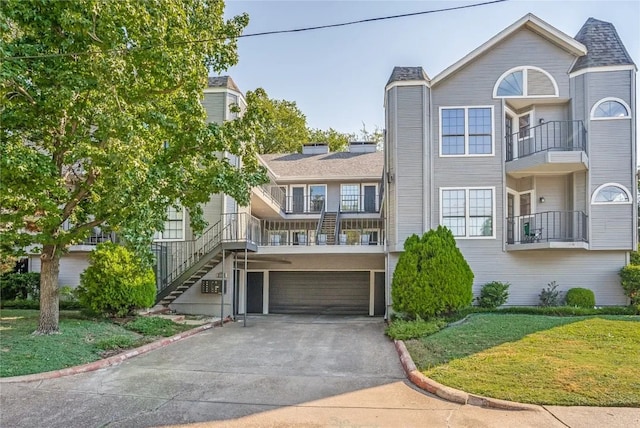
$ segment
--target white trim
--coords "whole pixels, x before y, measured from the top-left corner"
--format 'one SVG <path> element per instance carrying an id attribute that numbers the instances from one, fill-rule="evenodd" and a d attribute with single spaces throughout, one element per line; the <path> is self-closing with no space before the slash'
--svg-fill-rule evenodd
<path id="1" fill-rule="evenodd" d="M 293 214 L 304 214 L 306 211 L 306 197 L 307 189 L 305 184 L 292 184 L 288 186 L 288 189 L 286 202 L 287 208 L 287 212 Z M 301 212 L 293 212 L 294 202 L 294 196 L 293 189 L 296 188 L 303 188 L 303 204 Z"/>
<path id="2" fill-rule="evenodd" d="M 496 209 L 495 186 L 478 186 L 466 187 L 463 186 L 459 187 L 439 187 L 439 224 L 443 226 L 443 216 L 442 199 L 443 191 L 454 190 L 465 190 L 465 236 L 454 236 L 455 239 L 467 239 L 471 240 L 496 239 Z M 490 190 L 492 193 L 492 236 L 469 236 L 469 219 L 471 218 L 469 214 L 469 190 Z"/>
<path id="3" fill-rule="evenodd" d="M 497 44 L 511 35 L 522 27 L 527 27 L 542 36 L 556 43 L 573 55 L 582 56 L 587 53 L 587 47 L 534 15 L 530 13 L 522 18 L 499 33 L 455 63 L 434 77 L 431 81 L 431 86 L 435 85 L 489 50 Z"/>
<path id="4" fill-rule="evenodd" d="M 636 65 L 631 64 L 629 65 L 621 65 L 603 66 L 587 68 L 582 69 L 575 72 L 569 73 L 569 77 L 572 78 L 579 76 L 583 74 L 595 72 L 604 72 L 625 71 L 630 70 L 637 71 Z"/>
<path id="5" fill-rule="evenodd" d="M 491 157 L 495 156 L 495 129 L 494 106 L 490 105 L 482 105 L 478 106 L 440 106 L 438 111 L 439 129 L 439 157 L 447 158 L 464 157 Z M 490 109 L 491 113 L 491 153 L 487 154 L 469 154 L 469 129 L 468 110 L 470 109 Z M 464 111 L 464 118 L 465 122 L 464 129 L 464 154 L 443 154 L 442 151 L 443 136 L 442 131 L 442 110 L 463 109 Z"/>
<path id="6" fill-rule="evenodd" d="M 628 104 L 623 100 L 619 98 L 615 97 L 605 97 L 595 102 L 591 109 L 590 114 L 590 119 L 599 121 L 600 120 L 612 120 L 627 119 L 631 119 L 631 110 Z M 619 102 L 627 111 L 627 116 L 603 117 L 595 117 L 594 114 L 597 108 L 602 104 L 609 101 Z"/>
<path id="7" fill-rule="evenodd" d="M 613 182 L 609 182 L 601 185 L 592 193 L 591 198 L 591 205 L 627 205 L 633 203 L 633 198 L 629 190 L 622 184 Z M 627 195 L 628 201 L 620 202 L 614 202 L 616 201 L 608 202 L 596 202 L 595 199 L 596 195 L 604 188 L 610 186 L 619 187 Z"/>
<path id="8" fill-rule="evenodd" d="M 207 94 L 208 93 L 230 93 L 239 96 L 239 97 L 245 104 L 246 106 L 246 101 L 244 95 L 240 92 L 233 89 L 228 88 L 224 87 L 212 87 L 208 88 L 204 88 L 203 93 Z"/>
<path id="9" fill-rule="evenodd" d="M 327 207 L 328 201 L 328 188 L 327 184 L 323 183 L 318 183 L 316 184 L 308 184 L 306 189 L 305 202 L 306 212 L 311 213 L 311 196 L 310 187 L 324 186 L 324 195 L 323 203 L 325 212 Z M 312 211 L 315 212 L 322 212 L 320 211 Z"/>
<path id="10" fill-rule="evenodd" d="M 379 212 L 380 207 L 378 206 L 379 202 L 379 188 L 378 183 L 372 182 L 360 182 L 360 187 L 361 201 L 362 205 L 360 209 L 363 213 L 365 210 L 365 192 L 364 190 L 365 186 L 374 186 L 375 190 L 374 195 L 374 199 L 375 213 Z"/>
<path id="11" fill-rule="evenodd" d="M 185 207 L 181 207 L 182 209 L 182 238 L 163 238 L 153 239 L 153 242 L 176 242 L 185 241 L 186 239 L 186 212 Z M 164 228 L 162 231 L 157 231 L 153 234 L 157 233 L 162 234 L 164 233 Z M 172 221 L 176 221 L 178 220 L 174 220 Z"/>
<path id="12" fill-rule="evenodd" d="M 497 80 L 493 89 L 493 97 L 494 99 L 533 98 L 555 98 L 559 97 L 559 89 L 556 81 L 550 73 L 543 69 L 535 66 L 527 65 L 512 68 L 503 73 Z M 550 95 L 528 95 L 528 70 L 530 69 L 540 72 L 550 79 L 554 88 L 554 94 Z M 497 95 L 497 91 L 501 82 L 509 75 L 518 71 L 522 71 L 523 75 L 523 80 L 522 84 L 523 88 L 523 95 L 517 95 L 501 96 Z"/>
<path id="13" fill-rule="evenodd" d="M 395 87 L 412 86 L 425 86 L 429 88 L 431 86 L 429 81 L 421 80 L 405 80 L 401 81 L 395 81 L 390 83 L 385 87 L 385 91 L 389 91 L 391 89 Z"/>

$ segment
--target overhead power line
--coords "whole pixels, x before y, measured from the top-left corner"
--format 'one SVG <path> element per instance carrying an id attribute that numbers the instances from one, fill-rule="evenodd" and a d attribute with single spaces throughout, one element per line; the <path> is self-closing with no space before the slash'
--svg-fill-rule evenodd
<path id="1" fill-rule="evenodd" d="M 348 26 L 367 23 L 409 17 L 451 11 L 479 7 L 509 1 L 507 0 L 493 0 L 480 3 L 458 6 L 394 15 L 385 16 L 338 23 L 291 29 L 266 31 L 239 35 L 235 38 L 244 38 L 311 31 Z M 76 52 L 74 53 L 63 53 L 0 57 L 2 60 L 21 59 L 30 59 L 49 58 L 73 56 L 91 55 L 99 52 Z M 225 40 L 229 38 L 211 38 L 172 43 L 168 46 L 202 43 Z M 133 49 L 153 49 L 153 45 L 144 47 L 126 48 L 113 49 L 100 52 L 122 53 L 129 52 Z"/>

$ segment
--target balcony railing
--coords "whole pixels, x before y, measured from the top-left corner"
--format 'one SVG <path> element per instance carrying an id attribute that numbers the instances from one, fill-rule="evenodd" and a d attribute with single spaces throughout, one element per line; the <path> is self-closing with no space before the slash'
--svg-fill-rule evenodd
<path id="1" fill-rule="evenodd" d="M 519 132 L 506 136 L 506 161 L 510 161 L 521 158 L 541 152 L 550 151 L 586 151 L 586 131 L 582 121 L 549 121 L 533 127 L 523 128 Z"/>
<path id="2" fill-rule="evenodd" d="M 105 232 L 99 227 L 94 227 L 89 235 L 83 240 L 74 245 L 95 246 L 101 243 L 108 242 L 117 242 L 117 237 L 115 233 L 111 232 Z M 63 230 L 67 231 L 71 229 L 72 225 L 66 220 L 62 225 Z"/>
<path id="3" fill-rule="evenodd" d="M 291 195 L 286 197 L 285 212 L 288 214 L 320 214 L 324 207 L 325 201 L 325 197 L 321 195 L 307 195 L 301 196 Z"/>
<path id="4" fill-rule="evenodd" d="M 327 239 L 318 238 L 318 221 L 310 220 L 262 220 L 261 240 L 259 245 L 266 246 L 305 246 L 326 245 Z M 340 218 L 338 231 L 335 245 L 384 245 L 384 223 L 378 219 L 348 219 Z"/>
<path id="5" fill-rule="evenodd" d="M 265 198 L 269 200 L 276 205 L 282 210 L 284 210 L 286 205 L 286 199 L 285 192 L 278 186 L 272 183 L 268 183 L 260 185 L 255 189 L 260 191 Z"/>
<path id="6" fill-rule="evenodd" d="M 344 194 L 340 196 L 340 212 L 345 213 L 379 213 L 379 206 L 380 194 L 374 194 L 366 195 L 364 194 Z"/>
<path id="7" fill-rule="evenodd" d="M 581 211 L 550 211 L 507 218 L 507 244 L 527 244 L 545 242 L 588 242 L 587 230 L 587 217 L 585 213 Z"/>

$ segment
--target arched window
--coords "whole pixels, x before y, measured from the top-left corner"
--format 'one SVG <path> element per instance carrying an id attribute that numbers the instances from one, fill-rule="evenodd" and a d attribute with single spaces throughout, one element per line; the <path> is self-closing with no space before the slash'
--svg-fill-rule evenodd
<path id="1" fill-rule="evenodd" d="M 630 109 L 626 103 L 622 100 L 617 98 L 607 97 L 595 103 L 591 111 L 591 118 L 595 120 L 622 119 L 630 118 Z"/>
<path id="2" fill-rule="evenodd" d="M 494 98 L 531 98 L 558 97 L 558 88 L 557 84 L 551 75 L 547 72 L 537 67 L 529 66 L 524 66 L 511 69 L 504 73 L 497 81 L 495 85 L 493 94 Z"/>
<path id="3" fill-rule="evenodd" d="M 595 191 L 592 197 L 592 204 L 622 204 L 631 203 L 631 197 L 629 191 L 622 185 L 615 183 L 606 183 L 606 184 L 599 186 Z"/>

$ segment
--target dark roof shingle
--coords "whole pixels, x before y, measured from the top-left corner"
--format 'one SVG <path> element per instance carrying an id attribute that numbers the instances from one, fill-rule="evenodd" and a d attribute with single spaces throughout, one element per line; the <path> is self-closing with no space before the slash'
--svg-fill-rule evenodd
<path id="1" fill-rule="evenodd" d="M 208 88 L 215 87 L 222 87 L 234 90 L 234 91 L 241 92 L 231 77 L 227 76 L 217 76 L 213 77 L 208 77 Z"/>
<path id="2" fill-rule="evenodd" d="M 579 58 L 574 65 L 572 72 L 587 68 L 594 67 L 620 65 L 635 65 L 623 44 L 613 24 L 592 18 L 589 18 L 574 38 L 587 47 L 587 54 Z"/>
<path id="3" fill-rule="evenodd" d="M 387 85 L 393 82 L 398 81 L 405 81 L 420 80 L 429 81 L 429 78 L 425 72 L 422 67 L 400 67 L 396 66 L 393 70 L 391 75 L 387 83 Z"/>

